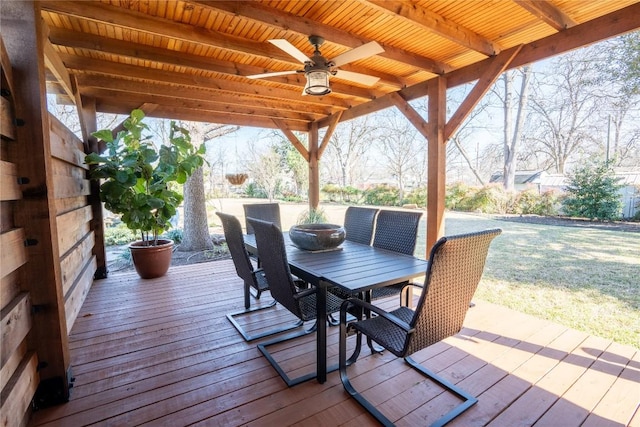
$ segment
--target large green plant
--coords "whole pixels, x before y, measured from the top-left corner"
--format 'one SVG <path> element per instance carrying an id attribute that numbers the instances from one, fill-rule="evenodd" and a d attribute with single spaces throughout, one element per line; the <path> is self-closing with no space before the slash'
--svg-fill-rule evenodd
<path id="1" fill-rule="evenodd" d="M 156 244 L 158 235 L 169 229 L 171 225 L 169 221 L 176 213 L 177 208 L 183 199 L 182 195 L 170 187 L 171 183 L 183 184 L 195 169 L 203 165 L 205 148 L 202 144 L 198 150 L 192 145 L 189 132 L 172 121 L 170 125 L 170 131 L 168 143 L 156 146 L 148 135 L 142 135 L 149 128 L 143 123 L 144 113 L 136 108 L 124 122 L 124 129 L 114 137 L 111 130 L 106 129 L 96 132 L 92 135 L 107 143 L 107 151 L 103 155 L 92 153 L 86 156 L 85 163 L 96 166 L 91 170 L 91 178 L 103 180 L 100 189 L 100 197 L 109 211 L 119 215 L 128 228 L 142 233 L 142 240 L 150 244 Z"/>

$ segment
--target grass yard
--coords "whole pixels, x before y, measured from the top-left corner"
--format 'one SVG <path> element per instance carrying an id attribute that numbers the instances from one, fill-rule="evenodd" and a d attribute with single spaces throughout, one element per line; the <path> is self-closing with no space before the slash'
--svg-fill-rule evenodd
<path id="1" fill-rule="evenodd" d="M 503 229 L 503 234 L 494 240 L 490 250 L 484 275 L 476 297 L 596 335 L 640 348 L 640 233 L 613 231 L 598 229 L 520 223 L 488 219 L 484 217 L 453 212 L 446 215 L 445 234 L 454 234 L 487 228 L 499 227 Z"/>
<path id="2" fill-rule="evenodd" d="M 490 249 L 485 272 L 476 297 L 596 335 L 640 348 L 640 233 L 593 228 L 580 228 L 563 226 L 522 223 L 492 219 L 487 216 L 447 211 L 445 218 L 445 234 L 455 234 L 498 227 L 503 229 L 503 234 L 494 240 Z M 216 209 L 238 216 L 244 224 L 242 203 L 265 203 L 265 199 L 217 199 L 210 204 L 210 226 L 220 225 L 213 213 Z M 304 204 L 280 202 L 283 229 L 287 230 L 308 206 Z M 342 224 L 346 205 L 321 205 L 330 222 Z M 425 220 L 423 216 L 418 239 L 417 256 L 425 256 Z"/>

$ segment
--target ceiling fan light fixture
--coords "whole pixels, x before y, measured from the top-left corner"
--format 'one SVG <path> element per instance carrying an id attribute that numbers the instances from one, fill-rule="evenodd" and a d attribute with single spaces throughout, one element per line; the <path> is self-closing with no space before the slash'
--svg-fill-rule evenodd
<path id="1" fill-rule="evenodd" d="M 329 85 L 330 72 L 327 70 L 313 70 L 305 73 L 307 80 L 305 87 L 305 93 L 309 95 L 322 96 L 331 93 L 331 89 Z"/>

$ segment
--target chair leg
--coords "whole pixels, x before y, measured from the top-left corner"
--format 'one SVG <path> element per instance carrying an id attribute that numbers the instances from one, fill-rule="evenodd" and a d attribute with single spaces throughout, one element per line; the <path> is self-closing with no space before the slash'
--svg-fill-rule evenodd
<path id="1" fill-rule="evenodd" d="M 405 360 L 411 367 L 419 372 L 424 376 L 435 382 L 464 401 L 435 422 L 431 424 L 431 427 L 441 427 L 445 425 L 461 414 L 479 401 L 473 396 L 451 383 L 423 367 L 408 355 Z M 345 362 L 346 342 L 346 336 L 341 333 L 340 338 L 340 375 L 345 391 L 352 397 L 379 422 L 384 426 L 390 427 L 394 426 L 393 422 L 390 420 L 354 388 L 349 379 L 346 370 Z"/>
<path id="2" fill-rule="evenodd" d="M 332 313 L 329 313 L 327 316 L 327 321 L 330 326 L 337 326 L 340 324 L 339 320 L 335 319 Z"/>
<path id="3" fill-rule="evenodd" d="M 446 390 L 454 394 L 464 402 L 461 403 L 431 425 L 431 427 L 442 427 L 448 423 L 478 402 L 477 398 L 448 381 L 425 368 L 408 355 L 405 360 L 408 364 L 428 378 L 440 385 Z"/>
<path id="4" fill-rule="evenodd" d="M 275 300 L 267 306 L 239 311 L 227 314 L 226 317 L 247 342 L 295 329 L 303 325 L 303 321 L 299 321 L 291 325 L 267 331 L 253 335 L 251 335 L 236 321 L 235 317 L 271 308 L 277 304 Z"/>
<path id="5" fill-rule="evenodd" d="M 347 366 L 356 361 L 359 353 L 361 338 L 362 334 L 358 332 L 356 348 L 351 358 L 347 360 L 346 355 L 346 348 L 347 328 L 345 322 L 341 322 L 340 326 L 339 345 L 339 369 L 341 381 L 346 392 L 352 397 L 366 410 L 378 420 L 383 426 L 390 427 L 395 425 L 388 419 L 360 394 L 353 386 L 350 382 L 347 372 Z"/>
<path id="6" fill-rule="evenodd" d="M 367 337 L 367 344 L 370 349 L 372 354 L 381 353 L 384 351 L 384 348 L 375 344 L 373 340 L 368 336 Z M 372 291 L 368 291 L 365 295 L 365 301 L 369 303 L 373 302 L 372 301 Z M 371 312 L 368 310 L 364 310 L 364 315 L 365 315 L 367 319 L 372 317 L 371 316 Z"/>
<path id="7" fill-rule="evenodd" d="M 317 373 L 315 372 L 307 374 L 294 378 L 290 378 L 270 353 L 267 348 L 267 347 L 304 336 L 314 332 L 316 328 L 315 323 L 309 330 L 304 330 L 292 335 L 277 338 L 273 340 L 256 345 L 258 349 L 277 372 L 286 384 L 291 387 L 315 378 L 317 377 Z M 338 365 L 334 365 L 330 367 L 327 367 L 327 372 L 332 372 L 338 369 Z"/>

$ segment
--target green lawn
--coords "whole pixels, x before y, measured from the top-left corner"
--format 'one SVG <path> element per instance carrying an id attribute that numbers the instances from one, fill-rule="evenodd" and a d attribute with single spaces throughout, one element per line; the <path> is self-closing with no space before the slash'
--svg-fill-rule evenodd
<path id="1" fill-rule="evenodd" d="M 622 232 L 591 228 L 581 228 L 518 223 L 491 219 L 482 215 L 454 212 L 447 212 L 445 218 L 445 234 L 456 234 L 498 227 L 504 232 L 494 240 L 491 246 L 483 278 L 475 298 L 485 300 L 596 335 L 640 348 L 640 233 Z M 305 204 L 280 202 L 283 229 L 288 229 L 306 208 Z M 242 215 L 242 203 L 261 202 L 266 200 L 224 199 L 217 202 L 216 208 L 238 216 Z M 342 223 L 346 206 L 327 204 L 322 206 L 330 222 Z M 425 256 L 425 222 L 423 217 L 418 239 L 417 256 Z"/>
<path id="2" fill-rule="evenodd" d="M 482 282 L 475 297 L 499 304 L 580 330 L 640 348 L 640 233 L 611 231 L 592 228 L 580 228 L 519 223 L 488 219 L 482 216 L 448 212 L 445 222 L 445 234 L 456 234 L 480 229 L 498 227 L 503 229 L 503 234 L 494 240 L 490 250 Z"/>

